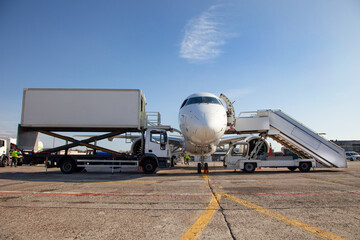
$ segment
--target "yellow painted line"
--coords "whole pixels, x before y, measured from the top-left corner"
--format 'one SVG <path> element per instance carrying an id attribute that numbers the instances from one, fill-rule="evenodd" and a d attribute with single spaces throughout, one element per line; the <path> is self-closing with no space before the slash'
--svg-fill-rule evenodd
<path id="1" fill-rule="evenodd" d="M 210 181 L 209 177 L 207 175 L 203 174 L 203 178 L 207 181 Z"/>
<path id="2" fill-rule="evenodd" d="M 275 180 L 273 181 L 257 181 L 255 182 L 262 183 L 292 183 L 292 182 L 296 183 L 300 183 L 305 182 L 303 183 L 314 182 L 326 182 L 324 183 L 331 182 L 342 182 L 345 180 L 332 180 L 328 181 L 322 180 L 281 180 L 277 181 Z"/>
<path id="3" fill-rule="evenodd" d="M 270 210 L 252 203 L 232 196 L 227 194 L 222 194 L 223 196 L 228 198 L 246 207 L 254 210 L 269 217 L 273 218 L 277 220 L 296 227 L 302 230 L 304 230 L 314 234 L 315 236 L 324 239 L 328 239 L 335 240 L 346 239 L 344 238 L 339 236 L 315 227 L 309 225 L 294 219 L 287 217 L 283 215 Z"/>
<path id="4" fill-rule="evenodd" d="M 204 211 L 200 216 L 185 233 L 180 239 L 181 240 L 194 240 L 198 238 L 201 234 L 202 232 L 209 223 L 219 208 L 219 203 L 221 198 L 221 194 L 216 194 L 216 196 L 212 193 L 212 198 L 206 209 Z M 210 181 L 210 179 L 205 175 L 203 175 L 203 177 L 206 181 Z"/>
<path id="5" fill-rule="evenodd" d="M 219 205 L 218 201 L 220 201 L 221 195 L 214 196 L 214 194 L 209 204 L 206 209 L 201 215 L 192 225 L 185 233 L 180 239 L 181 240 L 193 240 L 197 239 L 200 235 L 201 233 L 209 223 L 217 211 L 219 207 Z"/>

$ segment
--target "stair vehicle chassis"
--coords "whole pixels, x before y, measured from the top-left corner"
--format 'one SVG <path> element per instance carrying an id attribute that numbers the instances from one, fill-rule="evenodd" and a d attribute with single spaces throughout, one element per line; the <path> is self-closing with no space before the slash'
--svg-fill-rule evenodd
<path id="1" fill-rule="evenodd" d="M 275 168 L 284 167 L 288 168 L 290 171 L 294 171 L 298 169 L 302 172 L 308 172 L 312 168 L 316 168 L 316 161 L 313 159 L 300 159 L 302 158 L 295 159 L 291 156 L 267 156 L 267 152 L 254 158 L 250 158 L 251 155 L 249 143 L 245 142 L 238 142 L 229 148 L 229 149 L 225 157 L 225 166 L 229 169 L 240 169 L 246 173 L 250 173 L 255 172 L 256 168 L 263 167 Z"/>

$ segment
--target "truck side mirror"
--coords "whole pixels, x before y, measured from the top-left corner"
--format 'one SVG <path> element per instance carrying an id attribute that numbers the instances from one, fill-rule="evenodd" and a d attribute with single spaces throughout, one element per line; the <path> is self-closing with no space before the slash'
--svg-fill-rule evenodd
<path id="1" fill-rule="evenodd" d="M 163 133 L 161 133 L 160 136 L 160 148 L 161 150 L 165 150 L 166 146 L 166 135 Z"/>

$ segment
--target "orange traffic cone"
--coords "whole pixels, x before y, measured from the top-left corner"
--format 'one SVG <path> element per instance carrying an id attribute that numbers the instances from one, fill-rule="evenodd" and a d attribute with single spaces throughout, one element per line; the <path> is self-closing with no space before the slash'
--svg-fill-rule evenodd
<path id="1" fill-rule="evenodd" d="M 273 152 L 272 148 L 270 146 L 268 156 L 275 156 L 275 154 Z"/>

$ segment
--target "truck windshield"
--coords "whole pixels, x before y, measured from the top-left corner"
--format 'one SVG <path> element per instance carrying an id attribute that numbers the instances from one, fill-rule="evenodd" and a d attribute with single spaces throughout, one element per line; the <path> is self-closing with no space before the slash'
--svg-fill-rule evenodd
<path id="1" fill-rule="evenodd" d="M 232 154 L 234 156 L 240 156 L 245 157 L 247 154 L 248 149 L 248 145 L 246 144 L 237 144 L 233 147 Z"/>
<path id="2" fill-rule="evenodd" d="M 167 136 L 165 132 L 152 131 L 151 134 L 150 141 L 155 143 L 160 144 L 160 148 L 161 150 L 165 150 L 166 148 Z"/>
<path id="3" fill-rule="evenodd" d="M 220 103 L 218 99 L 213 97 L 192 97 L 194 98 L 190 98 L 186 103 L 186 105 L 195 104 L 203 103 L 212 104 L 219 104 L 220 106 Z"/>

